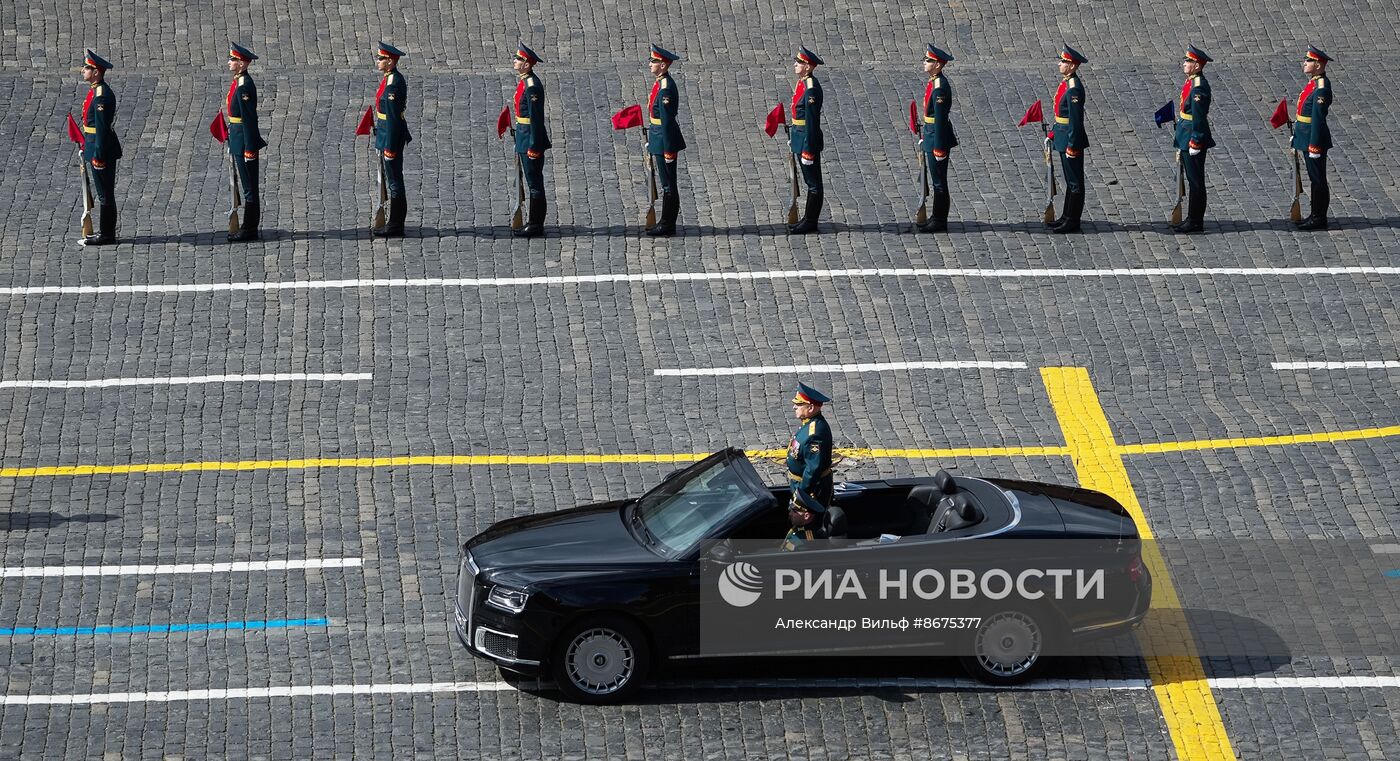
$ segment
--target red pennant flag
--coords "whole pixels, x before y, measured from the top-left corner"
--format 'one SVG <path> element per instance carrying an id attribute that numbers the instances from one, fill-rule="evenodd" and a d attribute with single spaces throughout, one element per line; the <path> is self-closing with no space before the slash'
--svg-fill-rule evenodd
<path id="1" fill-rule="evenodd" d="M 642 125 L 642 110 L 640 105 L 630 105 L 620 110 L 612 116 L 612 125 L 615 130 L 620 130 Z"/>
<path id="2" fill-rule="evenodd" d="M 496 130 L 499 138 L 503 136 L 509 127 L 510 121 L 510 117 L 509 106 L 502 109 L 497 118 L 496 125 Z"/>
<path id="3" fill-rule="evenodd" d="M 220 143 L 225 143 L 228 138 L 228 131 L 222 109 L 214 117 L 209 126 L 209 130 L 212 136 Z"/>
<path id="4" fill-rule="evenodd" d="M 786 121 L 784 104 L 780 103 L 768 113 L 765 119 L 764 128 L 765 133 L 771 138 L 776 134 L 778 128 L 783 125 Z"/>
<path id="5" fill-rule="evenodd" d="M 372 107 L 367 107 L 355 131 L 355 136 L 372 135 L 373 119 Z"/>
<path id="6" fill-rule="evenodd" d="M 1030 123 L 1044 123 L 1041 101 L 1037 100 L 1029 107 L 1017 126 L 1024 126 Z"/>
<path id="7" fill-rule="evenodd" d="M 82 132 L 70 111 L 67 116 L 67 129 L 68 139 L 82 147 L 85 141 Z"/>
<path id="8" fill-rule="evenodd" d="M 1277 129 L 1290 121 L 1287 111 L 1286 100 L 1281 100 L 1278 104 L 1274 112 L 1270 118 L 1269 122 L 1272 128 Z"/>
<path id="9" fill-rule="evenodd" d="M 919 133 L 916 114 L 917 114 L 916 103 L 911 100 L 909 108 L 909 128 L 911 132 L 916 135 Z"/>

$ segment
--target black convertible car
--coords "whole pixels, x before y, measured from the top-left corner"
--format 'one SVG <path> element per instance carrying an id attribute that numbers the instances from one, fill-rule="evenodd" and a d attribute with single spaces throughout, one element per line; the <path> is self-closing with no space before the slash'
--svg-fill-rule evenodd
<path id="1" fill-rule="evenodd" d="M 549 675 L 571 699 L 595 703 L 620 701 L 640 686 L 654 662 L 726 654 L 706 646 L 701 625 L 717 575 L 759 577 L 782 565 L 841 567 L 868 580 L 874 567 L 936 567 L 943 559 L 971 557 L 965 550 L 996 546 L 998 563 L 1099 569 L 1099 594 L 1083 599 L 983 599 L 974 617 L 945 598 L 924 604 L 930 626 L 901 640 L 884 631 L 872 634 L 873 649 L 907 647 L 913 635 L 920 645 L 946 645 L 973 676 L 991 684 L 1010 684 L 1030 678 L 1058 644 L 1124 631 L 1140 624 L 1149 607 L 1151 587 L 1135 525 L 1122 506 L 1104 494 L 1077 488 L 991 478 L 952 477 L 942 470 L 930 477 L 852 482 L 838 485 L 832 509 L 824 515 L 817 540 L 795 553 L 778 548 L 788 525 L 788 487 L 766 487 L 742 451 L 730 448 L 676 472 L 644 496 L 501 521 L 463 545 L 455 614 L 455 630 L 469 651 L 515 673 Z M 821 637 L 801 637 L 778 647 L 754 638 L 747 654 L 795 655 L 792 641 L 810 643 L 824 653 Z M 1012 554 L 1004 549 L 1012 539 L 1023 541 Z"/>

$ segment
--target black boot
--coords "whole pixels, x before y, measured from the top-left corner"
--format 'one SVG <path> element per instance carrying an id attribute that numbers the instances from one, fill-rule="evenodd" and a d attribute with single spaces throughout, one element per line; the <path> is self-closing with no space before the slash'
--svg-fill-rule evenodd
<path id="1" fill-rule="evenodd" d="M 239 231 L 228 236 L 229 242 L 239 242 L 254 241 L 259 239 L 260 208 L 258 202 L 245 202 L 244 207 L 244 213 Z"/>
<path id="2" fill-rule="evenodd" d="M 823 204 L 823 192 L 809 192 L 806 198 L 805 212 L 801 220 L 789 228 L 790 234 L 805 234 L 818 232 L 818 221 Z"/>
<path id="3" fill-rule="evenodd" d="M 1328 230 L 1327 212 L 1330 201 L 1330 190 L 1321 190 L 1313 189 L 1311 200 L 1311 213 L 1297 228 L 1302 231 Z"/>
<path id="4" fill-rule="evenodd" d="M 1082 214 L 1084 202 L 1084 193 L 1082 192 L 1072 193 L 1067 192 L 1065 196 L 1063 220 L 1051 228 L 1051 232 L 1058 234 L 1076 233 L 1080 231 Z"/>
<path id="5" fill-rule="evenodd" d="M 1197 195 L 1193 193 L 1188 200 L 1188 210 L 1186 220 L 1174 228 L 1175 232 L 1182 234 L 1192 234 L 1204 231 L 1203 219 L 1206 203 L 1204 194 Z"/>
<path id="6" fill-rule="evenodd" d="M 647 230 L 646 235 L 654 237 L 669 237 L 675 234 L 676 228 L 676 221 L 679 209 L 678 196 L 677 192 L 662 195 L 662 209 L 661 218 L 655 226 Z"/>
<path id="7" fill-rule="evenodd" d="M 543 236 L 543 222 L 547 208 L 546 199 L 542 196 L 537 198 L 532 197 L 529 201 L 528 214 L 528 221 L 521 229 L 513 231 L 514 236 L 529 238 Z"/>
<path id="8" fill-rule="evenodd" d="M 116 225 L 116 212 L 114 204 L 99 204 L 97 208 L 98 220 L 98 233 L 85 237 L 82 242 L 84 246 L 95 246 L 110 245 L 116 243 L 115 231 Z"/>
<path id="9" fill-rule="evenodd" d="M 947 232 L 947 218 L 950 206 L 950 197 L 948 193 L 935 191 L 933 195 L 933 210 L 927 222 L 919 228 L 921 232 Z"/>
<path id="10" fill-rule="evenodd" d="M 404 234 L 404 222 L 406 217 L 407 205 L 406 196 L 389 198 L 389 214 L 385 226 L 372 231 L 375 237 L 390 238 L 402 238 Z"/>

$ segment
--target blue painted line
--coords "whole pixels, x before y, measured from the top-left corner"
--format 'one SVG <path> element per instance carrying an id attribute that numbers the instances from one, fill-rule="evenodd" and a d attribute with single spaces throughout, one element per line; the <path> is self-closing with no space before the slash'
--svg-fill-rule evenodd
<path id="1" fill-rule="evenodd" d="M 1396 570 L 1385 571 L 1383 575 L 1390 578 L 1400 578 L 1400 569 L 1394 569 Z"/>
<path id="2" fill-rule="evenodd" d="M 222 622 L 132 626 L 61 627 L 30 627 L 0 628 L 0 636 L 49 636 L 171 633 L 228 630 L 252 630 L 328 626 L 330 622 L 325 618 L 307 619 L 257 620 Z"/>

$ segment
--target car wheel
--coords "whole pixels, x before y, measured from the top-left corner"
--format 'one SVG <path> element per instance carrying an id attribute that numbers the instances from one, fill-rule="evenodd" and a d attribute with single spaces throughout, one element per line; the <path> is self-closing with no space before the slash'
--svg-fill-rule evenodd
<path id="1" fill-rule="evenodd" d="M 1018 611 L 1005 611 L 984 618 L 975 633 L 971 645 L 973 654 L 959 659 L 966 671 L 973 677 L 985 683 L 996 685 L 1009 685 L 1022 683 L 1034 677 L 1044 664 L 1048 632 L 1038 620 L 1030 614 Z"/>
<path id="2" fill-rule="evenodd" d="M 639 688 L 649 667 L 650 653 L 646 638 L 637 626 L 621 617 L 600 617 L 586 620 L 568 628 L 558 640 L 551 663 L 551 670 L 558 687 L 573 701 L 592 704 L 614 703 L 624 700 Z"/>

